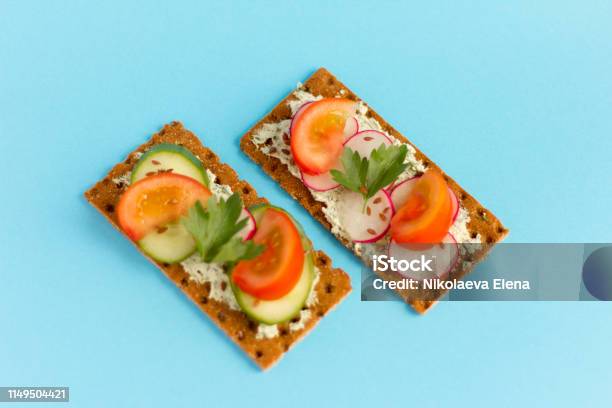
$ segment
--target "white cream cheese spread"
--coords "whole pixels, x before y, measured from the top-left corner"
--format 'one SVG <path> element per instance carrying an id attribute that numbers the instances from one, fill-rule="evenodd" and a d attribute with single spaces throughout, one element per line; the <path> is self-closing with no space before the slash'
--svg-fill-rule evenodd
<path id="1" fill-rule="evenodd" d="M 131 172 L 127 172 L 125 173 L 112 179 L 111 181 L 116 185 L 124 185 L 126 186 L 130 184 L 131 176 Z"/>

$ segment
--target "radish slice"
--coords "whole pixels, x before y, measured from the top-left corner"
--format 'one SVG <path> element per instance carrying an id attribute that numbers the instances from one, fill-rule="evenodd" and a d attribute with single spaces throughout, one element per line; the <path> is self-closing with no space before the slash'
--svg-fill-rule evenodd
<path id="1" fill-rule="evenodd" d="M 401 265 L 397 268 L 396 272 L 405 277 L 417 280 L 430 279 L 435 277 L 440 278 L 446 278 L 455 266 L 459 258 L 459 252 L 457 243 L 452 234 L 447 233 L 441 243 L 430 245 L 389 242 L 388 253 L 389 258 L 394 258 L 397 262 L 419 260 L 423 259 L 428 260 L 433 260 L 430 264 L 432 271 L 422 270 L 424 271 L 401 270 Z"/>
<path id="2" fill-rule="evenodd" d="M 391 193 L 391 198 L 394 206 L 397 210 L 402 207 L 406 201 L 416 182 L 420 177 L 415 177 L 408 179 L 401 182 L 394 187 Z"/>
<path id="3" fill-rule="evenodd" d="M 358 152 L 362 157 L 369 158 L 371 152 L 382 144 L 388 146 L 392 145 L 392 141 L 387 136 L 380 132 L 372 130 L 366 130 L 357 133 L 345 142 L 344 146 L 350 148 L 354 151 Z"/>
<path id="4" fill-rule="evenodd" d="M 386 191 L 381 190 L 368 200 L 364 209 L 364 200 L 361 194 L 348 190 L 343 192 L 338 202 L 338 214 L 340 218 L 340 224 L 343 225 L 350 239 L 359 243 L 372 243 L 378 241 L 385 235 L 389 228 L 391 219 L 394 212 L 393 205 L 390 197 Z"/>
<path id="5" fill-rule="evenodd" d="M 292 131 L 294 124 L 299 116 L 304 110 L 306 106 L 312 103 L 313 102 L 306 102 L 300 106 L 293 116 L 291 120 L 290 127 L 290 135 Z"/>
<path id="6" fill-rule="evenodd" d="M 236 234 L 244 240 L 248 240 L 252 238 L 256 231 L 256 223 L 254 218 L 250 211 L 245 208 L 243 208 L 240 216 L 238 220 L 247 219 L 247 223 L 245 227 L 240 231 Z"/>
<path id="7" fill-rule="evenodd" d="M 301 178 L 304 184 L 310 189 L 316 191 L 322 192 L 331 190 L 335 188 L 339 187 L 340 184 L 335 181 L 331 175 L 330 171 L 317 175 L 311 175 L 301 171 Z M 339 162 L 333 167 L 336 169 L 341 169 L 341 163 Z"/>
<path id="8" fill-rule="evenodd" d="M 352 137 L 353 136 L 359 131 L 359 127 L 357 119 L 355 117 L 351 117 L 347 119 L 345 127 L 344 132 L 345 141 Z"/>
<path id="9" fill-rule="evenodd" d="M 397 210 L 402 207 L 416 182 L 420 177 L 415 177 L 405 180 L 398 184 L 394 187 L 391 193 L 391 198 L 394 206 Z M 451 199 L 452 211 L 451 210 L 452 218 L 452 223 L 454 223 L 458 215 L 459 209 L 459 202 L 457 197 L 453 190 L 448 188 Z"/>

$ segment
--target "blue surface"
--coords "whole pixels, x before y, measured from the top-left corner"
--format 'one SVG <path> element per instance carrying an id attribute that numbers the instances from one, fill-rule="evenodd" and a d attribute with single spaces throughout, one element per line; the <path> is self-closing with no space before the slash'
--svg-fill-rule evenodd
<path id="1" fill-rule="evenodd" d="M 70 385 L 72 406 L 102 407 L 117 406 L 286 406 L 372 406 L 603 406 L 611 404 L 610 304 L 598 303 L 454 303 L 441 305 L 424 317 L 416 316 L 400 303 L 360 303 L 358 289 L 272 371 L 263 374 L 85 202 L 81 194 L 130 151 L 169 120 L 180 120 L 274 203 L 292 210 L 312 238 L 355 278 L 359 277 L 359 263 L 238 150 L 238 137 L 319 66 L 326 66 L 498 215 L 510 229 L 512 242 L 612 241 L 612 156 L 612 6 L 608 1 L 422 2 L 338 1 L 280 2 L 127 2 L 0 1 L 0 146 L 4 154 L 0 230 L 0 385 Z"/>

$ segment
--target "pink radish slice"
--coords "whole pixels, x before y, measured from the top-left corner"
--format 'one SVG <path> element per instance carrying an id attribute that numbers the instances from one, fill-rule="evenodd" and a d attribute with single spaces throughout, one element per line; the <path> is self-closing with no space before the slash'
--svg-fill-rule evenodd
<path id="1" fill-rule="evenodd" d="M 290 127 L 290 135 L 293 128 L 294 124 L 299 116 L 310 103 L 313 103 L 310 101 L 308 102 L 306 102 L 300 106 L 294 114 L 291 120 Z"/>
<path id="2" fill-rule="evenodd" d="M 345 142 L 344 146 L 352 149 L 352 150 L 357 152 L 363 157 L 369 158 L 371 152 L 382 144 L 389 146 L 393 143 L 387 136 L 380 132 L 372 130 L 365 130 L 357 133 Z"/>
<path id="3" fill-rule="evenodd" d="M 416 182 L 420 177 L 415 177 L 408 179 L 401 182 L 394 187 L 391 193 L 391 197 L 394 207 L 397 209 L 401 208 L 406 201 Z"/>
<path id="4" fill-rule="evenodd" d="M 398 267 L 396 272 L 405 277 L 417 280 L 436 278 L 446 278 L 455 266 L 459 258 L 459 252 L 457 243 L 452 234 L 447 233 L 441 243 L 432 245 L 416 244 L 398 243 L 391 241 L 388 248 L 388 256 L 394 258 L 397 262 Z M 420 271 L 406 270 L 401 270 L 401 264 L 412 261 L 421 259 L 432 260 L 429 265 L 433 271 L 422 270 Z"/>
<path id="5" fill-rule="evenodd" d="M 393 215 L 393 206 L 390 197 L 386 191 L 381 190 L 368 200 L 365 207 L 363 196 L 350 190 L 345 190 L 339 198 L 337 211 L 341 224 L 351 240 L 360 243 L 372 243 L 378 241 L 385 235 L 389 228 L 391 219 Z"/>
<path id="6" fill-rule="evenodd" d="M 417 180 L 421 177 L 414 177 L 410 179 L 405 180 L 398 184 L 394 187 L 391 193 L 391 198 L 395 209 L 401 208 L 406 201 L 407 198 Z M 452 218 L 452 223 L 454 223 L 457 217 L 459 210 L 459 202 L 457 196 L 450 187 L 448 188 L 451 199 L 452 211 L 451 210 Z"/>
<path id="7" fill-rule="evenodd" d="M 250 211 L 245 208 L 243 208 L 240 216 L 238 220 L 247 219 L 247 224 L 242 230 L 238 232 L 238 236 L 240 236 L 243 240 L 247 240 L 251 239 L 254 235 L 256 231 L 256 223 L 254 218 Z"/>
<path id="8" fill-rule="evenodd" d="M 347 119 L 344 131 L 344 134 L 345 142 L 359 131 L 359 127 L 357 119 L 355 117 L 351 117 Z"/>
<path id="9" fill-rule="evenodd" d="M 318 175 L 310 175 L 304 172 L 301 172 L 301 177 L 303 182 L 309 189 L 320 192 L 332 190 L 333 189 L 339 187 L 340 184 L 335 181 L 332 176 L 329 171 Z M 340 168 L 342 164 L 338 163 L 334 168 Z"/>

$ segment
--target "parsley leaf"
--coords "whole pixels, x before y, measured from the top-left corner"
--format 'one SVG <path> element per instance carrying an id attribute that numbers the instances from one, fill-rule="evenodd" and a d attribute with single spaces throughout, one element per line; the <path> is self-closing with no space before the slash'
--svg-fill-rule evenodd
<path id="1" fill-rule="evenodd" d="M 220 250 L 214 258 L 214 262 L 224 263 L 237 262 L 237 260 L 241 260 L 252 259 L 260 255 L 264 248 L 264 246 L 256 244 L 252 241 L 244 241 L 239 237 L 234 237 L 227 242 L 226 244 L 222 246 Z"/>
<path id="2" fill-rule="evenodd" d="M 247 219 L 238 220 L 242 209 L 242 202 L 238 194 L 234 193 L 227 200 L 223 199 L 217 201 L 214 196 L 209 198 L 206 209 L 197 201 L 189 210 L 187 215 L 181 219 L 182 223 L 195 239 L 197 249 L 202 258 L 206 262 L 233 263 L 246 259 L 251 259 L 257 256 L 263 251 L 264 247 L 251 241 L 245 241 L 235 235 L 246 226 Z"/>
<path id="3" fill-rule="evenodd" d="M 405 145 L 397 146 L 393 145 L 389 146 L 382 145 L 372 151 L 369 158 L 361 157 L 359 153 L 347 147 L 343 152 L 341 158 L 341 163 L 343 167 L 343 172 L 335 169 L 331 170 L 331 174 L 334 180 L 349 189 L 362 195 L 365 201 L 372 197 L 380 190 L 392 182 L 406 169 L 407 165 L 404 161 L 407 154 L 407 148 Z"/>
<path id="4" fill-rule="evenodd" d="M 331 174 L 334 180 L 351 190 L 362 194 L 361 187 L 365 184 L 368 167 L 368 163 L 366 158 L 361 158 L 358 152 L 352 150 L 348 148 L 342 152 L 341 159 L 341 163 L 344 169 L 344 173 L 334 169 L 331 170 Z"/>

